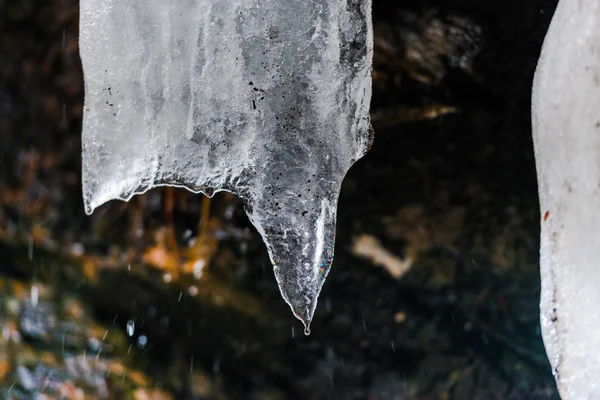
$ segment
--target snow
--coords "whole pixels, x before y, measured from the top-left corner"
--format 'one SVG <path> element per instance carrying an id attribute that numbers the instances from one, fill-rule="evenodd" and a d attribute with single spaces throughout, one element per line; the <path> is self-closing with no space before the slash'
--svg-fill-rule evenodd
<path id="1" fill-rule="evenodd" d="M 247 214 L 266 243 L 282 294 L 297 317 L 308 326 L 315 310 L 317 298 L 333 258 L 337 202 L 342 180 L 353 163 L 365 154 L 371 140 L 368 114 L 371 94 L 372 29 L 370 0 L 313 0 L 304 2 L 229 0 L 82 0 L 80 11 L 80 49 L 84 71 L 86 91 L 83 127 L 83 195 L 87 214 L 111 199 L 129 200 L 132 196 L 162 185 L 178 186 L 209 195 L 224 189 L 243 198 Z"/>
<path id="2" fill-rule="evenodd" d="M 600 26 L 600 3 L 589 0 L 561 0 L 556 11 L 544 43 L 533 86 L 532 122 L 539 186 L 541 214 L 541 242 L 540 257 L 542 284 L 541 303 L 541 322 L 543 338 L 562 400 L 589 400 L 598 398 L 600 391 L 600 134 Z"/>

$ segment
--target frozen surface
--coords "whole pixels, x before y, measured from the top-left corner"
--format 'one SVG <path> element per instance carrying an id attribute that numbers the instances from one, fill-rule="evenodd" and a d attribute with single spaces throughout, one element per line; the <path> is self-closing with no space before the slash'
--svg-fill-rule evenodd
<path id="1" fill-rule="evenodd" d="M 560 0 L 545 41 L 534 80 L 532 114 L 542 219 L 540 260 L 542 277 L 541 320 L 544 341 L 561 396 L 565 400 L 591 400 L 600 398 L 600 2 L 591 0 Z"/>
<path id="2" fill-rule="evenodd" d="M 111 199 L 128 199 L 155 186 L 174 185 L 210 195 L 219 190 L 231 191 L 244 199 L 247 213 L 266 243 L 283 297 L 290 305 L 295 315 L 308 326 L 315 310 L 317 298 L 333 258 L 337 202 L 342 181 L 350 166 L 366 152 L 371 140 L 368 114 L 371 92 L 372 29 L 370 0 L 319 0 L 301 1 L 269 0 L 81 0 L 80 14 L 80 50 L 84 69 L 86 90 L 83 127 L 83 194 L 87 213 Z"/>

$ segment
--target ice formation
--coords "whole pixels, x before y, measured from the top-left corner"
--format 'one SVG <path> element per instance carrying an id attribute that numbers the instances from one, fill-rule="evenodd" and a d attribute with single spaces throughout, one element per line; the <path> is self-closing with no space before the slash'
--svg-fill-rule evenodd
<path id="1" fill-rule="evenodd" d="M 542 219 L 540 259 L 542 283 L 541 304 L 541 323 L 544 342 L 561 396 L 565 400 L 591 400 L 600 398 L 600 2 L 589 0 L 560 0 L 544 43 L 533 86 L 532 120 Z"/>
<path id="2" fill-rule="evenodd" d="M 333 258 L 337 201 L 342 181 L 352 164 L 364 155 L 371 141 L 369 116 L 372 48 L 371 0 L 314 0 L 293 2 L 285 0 L 82 0 L 80 8 L 80 49 L 85 79 L 85 99 L 83 129 L 83 195 L 87 214 L 110 199 L 126 199 L 160 185 L 179 186 L 209 195 L 221 190 L 233 192 L 244 200 L 246 212 L 266 243 L 282 295 L 297 316 L 308 328 L 316 306 L 317 298 Z"/>

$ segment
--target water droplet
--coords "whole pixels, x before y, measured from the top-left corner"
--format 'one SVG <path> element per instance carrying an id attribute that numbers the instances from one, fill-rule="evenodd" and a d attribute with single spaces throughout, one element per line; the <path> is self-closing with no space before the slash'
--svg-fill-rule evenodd
<path id="1" fill-rule="evenodd" d="M 76 257 L 80 257 L 84 255 L 85 251 L 85 247 L 80 243 L 74 243 L 71 247 L 71 251 L 72 255 Z"/>
<path id="2" fill-rule="evenodd" d="M 33 285 L 31 288 L 31 302 L 34 307 L 37 306 L 38 302 L 38 289 L 36 285 Z"/>
<path id="3" fill-rule="evenodd" d="M 200 279 L 202 277 L 203 271 L 204 268 L 206 263 L 204 259 L 199 259 L 194 263 L 193 268 L 193 274 L 196 279 Z"/>
<path id="4" fill-rule="evenodd" d="M 127 332 L 130 337 L 132 337 L 134 333 L 135 329 L 135 323 L 133 320 L 129 320 L 127 323 Z"/>
<path id="5" fill-rule="evenodd" d="M 138 346 L 141 350 L 142 349 L 147 345 L 147 337 L 144 335 L 140 335 L 138 339 Z"/>
<path id="6" fill-rule="evenodd" d="M 310 335 L 311 332 L 310 327 L 309 325 L 306 325 L 304 330 L 304 334 L 307 336 Z"/>

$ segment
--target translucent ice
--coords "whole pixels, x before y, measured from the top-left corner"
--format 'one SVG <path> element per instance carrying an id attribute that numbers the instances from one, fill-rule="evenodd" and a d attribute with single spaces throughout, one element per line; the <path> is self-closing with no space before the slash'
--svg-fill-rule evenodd
<path id="1" fill-rule="evenodd" d="M 333 258 L 337 201 L 342 181 L 350 166 L 366 152 L 371 140 L 368 114 L 371 92 L 372 29 L 370 0 L 318 0 L 298 1 L 276 0 L 82 0 L 80 11 L 80 50 L 84 69 L 86 94 L 83 127 L 83 194 L 87 213 L 110 199 L 126 199 L 160 185 L 180 186 L 210 195 L 216 191 L 228 190 L 243 198 L 248 216 L 266 242 L 281 292 L 296 316 L 308 326 L 315 310 L 317 298 Z"/>
<path id="2" fill-rule="evenodd" d="M 566 400 L 588 400 L 600 398 L 600 2 L 592 0 L 560 0 L 544 43 L 533 86 L 532 120 L 542 216 L 540 261 L 542 282 L 541 305 L 541 323 L 544 342 L 562 398 Z"/>

